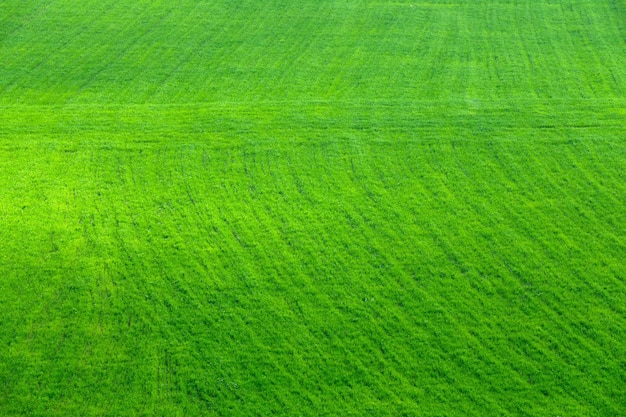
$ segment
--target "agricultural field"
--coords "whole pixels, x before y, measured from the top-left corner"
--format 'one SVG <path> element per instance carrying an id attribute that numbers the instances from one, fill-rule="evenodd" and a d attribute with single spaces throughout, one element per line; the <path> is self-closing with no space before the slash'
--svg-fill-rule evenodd
<path id="1" fill-rule="evenodd" d="M 626 2 L 622 0 L 114 0 L 5 0 L 0 2 L 0 416 L 626 416 Z"/>

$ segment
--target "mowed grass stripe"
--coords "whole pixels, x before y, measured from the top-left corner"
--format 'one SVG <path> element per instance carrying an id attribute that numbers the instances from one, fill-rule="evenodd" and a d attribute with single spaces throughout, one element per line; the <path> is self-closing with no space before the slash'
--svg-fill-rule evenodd
<path id="1" fill-rule="evenodd" d="M 326 135 L 345 137 L 375 133 L 393 134 L 404 133 L 406 138 L 432 141 L 446 135 L 454 135 L 461 140 L 505 139 L 513 137 L 513 132 L 540 140 L 570 140 L 567 138 L 585 138 L 620 137 L 625 129 L 623 123 L 626 105 L 624 100 L 582 100 L 498 101 L 462 101 L 446 103 L 442 101 L 426 102 L 369 103 L 333 102 L 328 101 L 304 103 L 283 102 L 228 104 L 216 106 L 197 104 L 182 106 L 102 106 L 60 107 L 4 106 L 1 117 L 0 134 L 8 139 L 15 134 L 43 136 L 68 140 L 79 133 L 81 141 L 116 137 L 124 139 L 128 146 L 147 140 L 189 140 L 190 136 L 200 134 L 203 142 L 223 145 L 253 137 L 257 140 L 275 139 L 284 134 L 297 141 L 326 140 Z M 122 130 L 110 131 L 111 125 L 121 125 Z M 382 135 L 378 140 L 390 140 Z M 290 109 L 281 112 L 282 106 Z"/>

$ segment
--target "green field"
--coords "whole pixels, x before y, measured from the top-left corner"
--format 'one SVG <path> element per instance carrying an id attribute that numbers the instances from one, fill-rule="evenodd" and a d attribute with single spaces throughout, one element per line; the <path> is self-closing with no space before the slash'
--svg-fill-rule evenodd
<path id="1" fill-rule="evenodd" d="M 0 0 L 0 416 L 626 416 L 626 0 L 152 0 Z"/>

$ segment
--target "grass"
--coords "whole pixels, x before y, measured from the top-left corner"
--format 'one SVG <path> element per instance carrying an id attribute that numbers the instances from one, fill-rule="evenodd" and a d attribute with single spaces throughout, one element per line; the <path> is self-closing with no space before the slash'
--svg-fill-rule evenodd
<path id="1" fill-rule="evenodd" d="M 402 1 L 189 1 L 8 1 L 0 3 L 0 398 L 0 416 L 113 415 L 499 416 L 604 416 L 625 414 L 626 255 L 626 53 L 626 6 L 622 0 Z"/>

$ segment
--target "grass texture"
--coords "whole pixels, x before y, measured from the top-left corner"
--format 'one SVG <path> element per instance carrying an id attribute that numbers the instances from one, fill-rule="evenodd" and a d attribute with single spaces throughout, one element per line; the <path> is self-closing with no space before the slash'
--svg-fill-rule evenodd
<path id="1" fill-rule="evenodd" d="M 626 3 L 622 0 L 398 0 L 133 1 L 127 0 L 9 0 L 0 2 L 0 416 L 506 416 L 626 416 L 626 76 Z"/>

